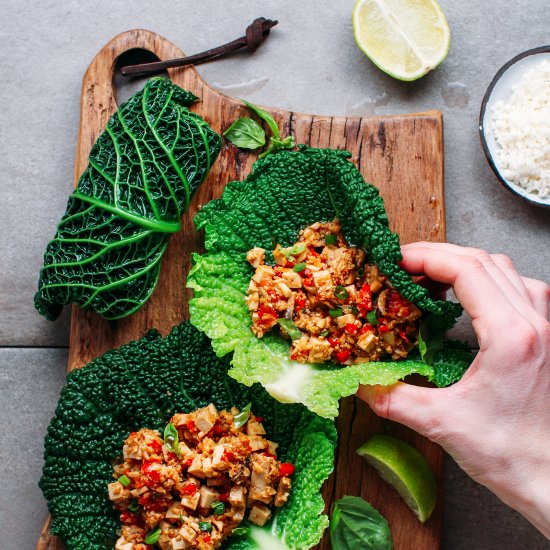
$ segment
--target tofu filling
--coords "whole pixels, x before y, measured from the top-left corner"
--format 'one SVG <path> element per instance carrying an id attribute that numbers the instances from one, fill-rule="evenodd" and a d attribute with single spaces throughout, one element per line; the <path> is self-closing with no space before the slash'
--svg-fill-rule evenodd
<path id="1" fill-rule="evenodd" d="M 402 295 L 368 258 L 366 251 L 359 247 L 349 245 L 343 235 L 339 219 L 329 222 L 317 222 L 301 230 L 297 243 L 285 249 L 278 244 L 272 252 L 274 265 L 266 264 L 266 249 L 253 247 L 247 254 L 247 260 L 255 270 L 248 288 L 246 300 L 252 319 L 251 330 L 260 338 L 274 330 L 291 341 L 290 358 L 302 363 L 323 363 L 329 361 L 347 365 L 388 359 L 397 360 L 406 358 L 410 351 L 418 345 L 418 335 L 422 311 Z"/>
<path id="2" fill-rule="evenodd" d="M 232 535 L 236 528 L 245 529 L 247 524 L 264 525 L 272 518 L 272 506 L 281 507 L 287 502 L 291 488 L 294 465 L 277 460 L 277 444 L 267 439 L 262 418 L 256 416 L 248 409 L 217 412 L 215 405 L 211 404 L 188 414 L 175 414 L 163 434 L 146 428 L 131 433 L 124 443 L 122 456 L 114 464 L 114 481 L 108 485 L 109 498 L 120 515 L 122 525 L 120 536 L 115 545 L 115 550 L 149 550 L 156 547 L 165 550 L 195 549 L 208 550 L 219 548 L 224 540 Z"/>

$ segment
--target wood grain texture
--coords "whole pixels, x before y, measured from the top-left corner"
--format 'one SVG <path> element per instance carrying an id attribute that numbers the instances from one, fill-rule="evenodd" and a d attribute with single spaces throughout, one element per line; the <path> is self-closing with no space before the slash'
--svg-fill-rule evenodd
<path id="1" fill-rule="evenodd" d="M 375 184 L 384 198 L 392 229 L 400 234 L 403 243 L 420 240 L 445 241 L 445 218 L 443 188 L 443 126 L 441 113 L 436 111 L 387 117 L 335 117 L 310 115 L 266 107 L 286 133 L 293 133 L 297 142 L 315 146 L 347 149 L 366 180 Z M 108 322 L 93 313 L 73 307 L 70 335 L 69 370 L 81 367 L 106 351 L 143 336 L 153 326 L 165 335 L 186 316 L 189 291 L 185 290 L 185 278 L 190 266 L 190 252 L 202 250 L 201 239 L 193 229 L 192 218 L 199 208 L 210 200 L 220 196 L 227 182 L 247 176 L 256 157 L 224 142 L 220 155 L 207 178 L 194 197 L 189 211 L 182 220 L 182 230 L 172 237 L 163 261 L 159 283 L 149 301 L 134 316 L 115 322 Z M 362 403 L 354 398 L 342 400 L 340 415 L 338 419 L 339 439 L 335 471 L 323 489 L 330 512 L 334 500 L 346 494 L 361 495 L 373 504 L 389 521 L 397 550 L 433 550 L 440 547 L 442 508 L 442 499 L 427 524 L 421 525 L 402 501 L 354 451 L 372 434 L 384 431 L 398 435 L 416 446 L 427 458 L 436 473 L 442 497 L 443 452 L 439 447 L 405 428 L 379 419 Z M 116 91 L 113 85 L 113 73 L 117 57 L 129 50 L 138 48 L 151 51 L 161 60 L 183 56 L 182 51 L 162 37 L 146 30 L 134 30 L 117 35 L 95 57 L 84 76 L 81 99 L 81 119 L 76 152 L 75 184 L 87 165 L 89 151 L 116 108 Z M 237 117 L 250 114 L 240 103 L 211 88 L 192 67 L 168 70 L 171 80 L 200 98 L 192 108 L 221 134 Z M 49 534 L 47 522 L 37 545 L 37 550 L 63 550 L 63 543 Z M 319 548 L 323 550 L 331 549 L 326 535 Z"/>

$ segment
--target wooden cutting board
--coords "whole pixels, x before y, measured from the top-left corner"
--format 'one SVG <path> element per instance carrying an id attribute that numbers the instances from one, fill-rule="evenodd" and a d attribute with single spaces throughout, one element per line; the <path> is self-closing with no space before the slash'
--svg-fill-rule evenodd
<path id="1" fill-rule="evenodd" d="M 366 180 L 376 185 L 384 198 L 392 229 L 400 235 L 403 243 L 420 240 L 445 241 L 445 218 L 443 184 L 443 126 L 441 113 L 436 111 L 386 117 L 334 117 L 310 115 L 266 107 L 279 124 L 283 134 L 293 134 L 297 142 L 315 146 L 347 149 Z M 387 518 L 394 538 L 396 550 L 431 550 L 439 548 L 441 535 L 443 453 L 441 448 L 404 427 L 380 420 L 361 402 L 352 397 L 342 401 L 341 412 L 337 422 L 339 435 L 335 472 L 323 488 L 329 513 L 334 501 L 344 495 L 360 495 L 369 501 Z M 160 281 L 150 300 L 134 316 L 115 322 L 109 322 L 92 313 L 73 307 L 70 333 L 69 370 L 81 367 L 103 353 L 144 335 L 147 330 L 156 327 L 163 335 L 187 316 L 187 303 L 190 291 L 185 290 L 185 279 L 190 266 L 190 252 L 203 250 L 201 238 L 193 229 L 192 218 L 202 204 L 220 196 L 228 181 L 246 178 L 257 155 L 239 150 L 224 140 L 222 150 L 209 175 L 194 197 L 189 211 L 184 217 L 181 231 L 173 236 L 163 261 Z M 115 36 L 94 58 L 83 78 L 80 126 L 76 151 L 75 184 L 87 165 L 89 151 L 117 107 L 113 76 L 117 57 L 130 50 L 141 49 L 154 53 L 160 60 L 182 57 L 183 52 L 163 37 L 146 30 L 134 30 Z M 439 481 L 439 504 L 428 522 L 422 525 L 402 501 L 354 451 L 371 435 L 383 431 L 395 434 L 410 442 L 424 454 L 433 468 Z M 193 108 L 220 134 L 238 117 L 250 114 L 239 102 L 211 88 L 192 67 L 168 70 L 171 80 L 200 98 Z M 65 548 L 58 538 L 50 535 L 48 520 L 37 545 L 38 550 L 60 550 Z M 332 548 L 326 535 L 319 549 L 326 550 Z"/>

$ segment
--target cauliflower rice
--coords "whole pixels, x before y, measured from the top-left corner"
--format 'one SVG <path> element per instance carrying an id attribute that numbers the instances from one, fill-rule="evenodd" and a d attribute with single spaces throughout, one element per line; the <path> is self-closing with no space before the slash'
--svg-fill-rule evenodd
<path id="1" fill-rule="evenodd" d="M 490 128 L 498 145 L 495 155 L 495 161 L 502 175 L 510 182 L 541 198 L 550 198 L 550 60 L 544 60 L 526 71 L 513 88 L 510 99 L 506 102 L 500 100 L 496 102 L 492 110 L 492 118 Z"/>

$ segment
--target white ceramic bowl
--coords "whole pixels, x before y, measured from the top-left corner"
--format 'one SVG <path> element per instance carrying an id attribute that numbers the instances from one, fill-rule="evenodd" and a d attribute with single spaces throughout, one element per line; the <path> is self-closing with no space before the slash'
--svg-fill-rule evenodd
<path id="1" fill-rule="evenodd" d="M 485 155 L 493 171 L 502 184 L 508 189 L 525 200 L 541 206 L 550 207 L 550 197 L 540 198 L 506 179 L 502 174 L 495 159 L 498 158 L 496 151 L 499 147 L 492 132 L 490 123 L 494 106 L 497 101 L 502 100 L 506 102 L 510 99 L 513 85 L 518 82 L 524 72 L 544 59 L 550 60 L 550 45 L 529 50 L 521 53 L 505 64 L 497 73 L 488 87 L 482 102 L 479 123 L 480 138 Z"/>

